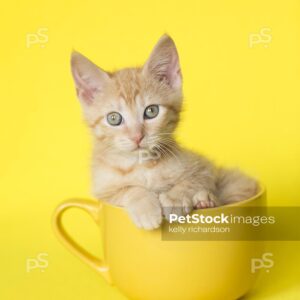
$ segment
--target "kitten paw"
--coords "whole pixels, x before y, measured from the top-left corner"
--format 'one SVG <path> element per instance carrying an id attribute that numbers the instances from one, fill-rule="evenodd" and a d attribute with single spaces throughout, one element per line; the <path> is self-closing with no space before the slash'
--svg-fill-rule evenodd
<path id="1" fill-rule="evenodd" d="M 180 198 L 180 196 L 169 192 L 170 193 L 163 193 L 159 195 L 159 199 L 162 206 L 162 208 L 163 216 L 168 220 L 170 219 L 170 215 L 172 214 L 176 214 L 178 216 L 182 216 L 187 214 L 192 211 L 193 207 L 193 203 L 191 199 L 187 197 L 184 196 Z"/>
<path id="2" fill-rule="evenodd" d="M 208 208 L 212 208 L 217 206 L 216 202 L 216 198 L 214 194 L 205 190 L 204 190 L 195 194 L 193 198 L 193 203 L 194 209 L 201 209 Z"/>
<path id="3" fill-rule="evenodd" d="M 153 197 L 146 197 L 129 204 L 127 207 L 127 211 L 128 211 L 131 218 L 137 227 L 142 229 L 151 230 L 158 228 L 162 222 L 162 210 L 159 202 L 157 198 Z"/>

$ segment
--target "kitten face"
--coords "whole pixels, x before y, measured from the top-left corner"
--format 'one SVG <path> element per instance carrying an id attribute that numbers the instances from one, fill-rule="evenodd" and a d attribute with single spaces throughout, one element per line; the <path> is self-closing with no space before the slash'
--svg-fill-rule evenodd
<path id="1" fill-rule="evenodd" d="M 171 141 L 170 137 L 177 125 L 182 102 L 181 77 L 178 55 L 174 42 L 169 36 L 162 36 L 143 68 L 133 68 L 125 69 L 112 73 L 106 73 L 79 53 L 72 53 L 72 71 L 78 95 L 87 121 L 98 141 L 110 152 L 133 153 L 141 149 L 146 149 L 150 150 L 158 146 L 163 147 Z"/>

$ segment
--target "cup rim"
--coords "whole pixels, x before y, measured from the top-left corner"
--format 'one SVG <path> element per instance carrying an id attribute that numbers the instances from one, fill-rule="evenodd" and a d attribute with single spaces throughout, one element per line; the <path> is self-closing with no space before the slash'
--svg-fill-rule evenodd
<path id="1" fill-rule="evenodd" d="M 255 195 L 247 199 L 240 201 L 224 205 L 216 207 L 210 208 L 201 209 L 193 210 L 193 212 L 198 211 L 209 211 L 218 210 L 229 207 L 238 207 L 251 202 L 255 200 L 265 194 L 266 190 L 265 186 L 263 184 L 259 183 L 258 184 L 259 188 L 259 192 Z M 101 205 L 103 205 L 116 209 L 120 210 L 124 210 L 124 207 L 114 205 L 110 203 L 104 201 L 100 199 L 99 201 Z"/>

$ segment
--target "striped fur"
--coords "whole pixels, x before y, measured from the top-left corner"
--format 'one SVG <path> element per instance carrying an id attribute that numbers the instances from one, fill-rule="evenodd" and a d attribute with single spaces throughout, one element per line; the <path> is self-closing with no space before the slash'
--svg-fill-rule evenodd
<path id="1" fill-rule="evenodd" d="M 180 214 L 186 214 L 194 208 L 207 208 L 249 198 L 257 192 L 257 185 L 255 181 L 239 172 L 221 169 L 220 170 L 204 157 L 181 148 L 174 139 L 173 134 L 179 121 L 182 102 L 182 81 L 179 60 L 175 44 L 169 36 L 165 35 L 158 42 L 144 66 L 140 68 L 126 68 L 113 73 L 105 72 L 79 53 L 75 52 L 72 56 L 72 71 L 78 96 L 88 125 L 91 129 L 94 139 L 94 147 L 92 163 L 93 177 L 93 193 L 98 198 L 126 208 L 136 225 L 142 228 L 149 229 L 157 228 L 161 223 L 163 216 L 168 217 L 173 212 Z M 107 121 L 107 115 L 111 112 L 118 112 L 123 116 L 123 122 L 118 126 L 110 126 Z M 150 105 L 159 105 L 159 113 L 155 119 L 144 119 L 145 108 Z"/>

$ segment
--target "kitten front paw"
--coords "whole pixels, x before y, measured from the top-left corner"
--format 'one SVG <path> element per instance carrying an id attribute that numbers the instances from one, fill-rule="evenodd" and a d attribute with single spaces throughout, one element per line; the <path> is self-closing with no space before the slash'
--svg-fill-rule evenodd
<path id="1" fill-rule="evenodd" d="M 193 198 L 193 203 L 194 209 L 201 209 L 208 208 L 212 208 L 217 206 L 216 201 L 217 200 L 214 194 L 205 190 L 202 190 L 195 194 Z"/>
<path id="2" fill-rule="evenodd" d="M 186 215 L 190 212 L 191 212 L 193 208 L 193 204 L 192 200 L 188 197 L 184 196 L 180 197 L 180 195 L 174 193 L 169 191 L 170 192 L 160 194 L 159 197 L 160 202 L 162 207 L 163 215 L 169 221 L 171 213 L 172 214 L 176 214 L 177 216 L 181 216 Z"/>
<path id="3" fill-rule="evenodd" d="M 151 230 L 158 228 L 162 222 L 162 210 L 159 202 L 157 198 L 151 195 L 148 196 L 131 203 L 127 206 L 127 210 L 131 218 L 137 227 L 142 229 Z"/>

